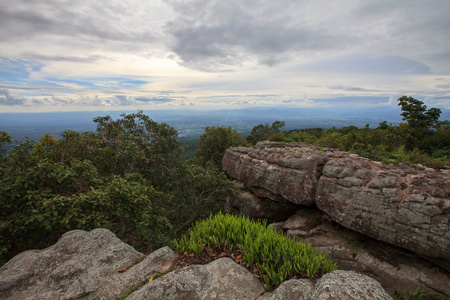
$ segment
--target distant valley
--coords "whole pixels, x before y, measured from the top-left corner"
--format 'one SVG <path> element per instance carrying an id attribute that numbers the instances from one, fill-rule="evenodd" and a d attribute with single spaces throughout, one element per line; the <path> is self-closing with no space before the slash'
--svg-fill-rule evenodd
<path id="1" fill-rule="evenodd" d="M 247 136 L 254 126 L 260 124 L 271 123 L 277 120 L 286 122 L 285 130 L 308 128 L 338 128 L 350 125 L 362 127 L 369 123 L 372 128 L 377 127 L 379 123 L 386 120 L 390 124 L 398 124 L 401 120 L 399 109 L 385 108 L 363 109 L 345 109 L 338 110 L 329 108 L 325 109 L 297 108 L 278 108 L 256 107 L 257 108 L 235 109 L 206 111 L 196 110 L 160 110 L 144 111 L 150 118 L 159 123 L 164 122 L 177 129 L 180 139 L 197 139 L 204 131 L 206 126 L 230 126 Z M 71 130 L 80 132 L 89 131 L 95 131 L 96 127 L 93 121 L 94 117 L 110 115 L 113 119 L 118 118 L 121 113 L 132 113 L 137 111 L 85 111 L 83 112 L 57 112 L 35 113 L 0 113 L 0 130 L 8 132 L 14 140 L 24 141 L 26 136 L 34 141 L 47 132 L 59 137 L 64 130 Z"/>

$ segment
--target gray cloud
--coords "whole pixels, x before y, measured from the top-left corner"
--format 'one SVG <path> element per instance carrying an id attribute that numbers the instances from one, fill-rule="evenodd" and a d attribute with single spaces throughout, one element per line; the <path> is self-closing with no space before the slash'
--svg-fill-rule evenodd
<path id="1" fill-rule="evenodd" d="M 23 56 L 29 59 L 40 61 L 59 61 L 72 62 L 89 63 L 97 61 L 102 59 L 106 59 L 110 60 L 107 57 L 98 55 L 79 56 L 75 56 L 53 55 L 43 55 L 29 52 L 27 53 L 23 53 Z"/>
<path id="2" fill-rule="evenodd" d="M 309 71 L 319 71 L 364 74 L 426 74 L 430 73 L 430 68 L 423 63 L 402 57 L 398 56 L 380 56 L 360 53 L 358 54 L 350 54 L 312 64 L 302 66 L 298 69 Z"/>
<path id="3" fill-rule="evenodd" d="M 113 0 L 100 2 L 87 0 L 67 1 L 50 0 L 46 1 L 32 1 L 20 0 L 12 1 L 0 0 L 0 40 L 12 42 L 17 42 L 32 39 L 42 45 L 57 43 L 74 46 L 88 50 L 93 49 L 107 49 L 113 47 L 117 50 L 143 49 L 146 45 L 159 42 L 161 35 L 159 28 L 149 24 L 154 14 L 155 9 L 151 2 Z"/>
<path id="4" fill-rule="evenodd" d="M 20 105 L 24 104 L 25 100 L 23 97 L 18 96 L 11 94 L 8 90 L 4 89 L 0 89 L 0 105 Z"/>
<path id="5" fill-rule="evenodd" d="M 336 90 L 352 91 L 363 92 L 371 92 L 378 91 L 378 90 L 362 88 L 361 87 L 343 86 L 328 86 L 329 89 Z"/>
<path id="6" fill-rule="evenodd" d="M 439 69 L 439 63 L 449 57 L 450 41 L 449 35 L 450 21 L 450 2 L 441 0 L 431 0 L 426 2 L 394 1 L 343 1 L 335 2 L 282 0 L 278 1 L 240 1 L 236 0 L 188 1 L 168 0 L 178 16 L 168 26 L 168 30 L 175 38 L 171 48 L 187 67 L 213 70 L 218 67 L 239 67 L 245 60 L 256 58 L 261 64 L 272 65 L 291 61 L 293 57 L 309 56 L 319 53 L 344 53 L 349 52 L 372 53 L 383 55 L 403 56 L 413 60 L 425 61 Z"/>

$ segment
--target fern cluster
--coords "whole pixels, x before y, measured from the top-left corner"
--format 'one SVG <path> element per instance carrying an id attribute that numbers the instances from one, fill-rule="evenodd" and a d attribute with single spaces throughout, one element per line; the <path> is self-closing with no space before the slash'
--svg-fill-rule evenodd
<path id="1" fill-rule="evenodd" d="M 175 241 L 175 245 L 178 251 L 193 253 L 200 255 L 205 251 L 214 250 L 225 250 L 233 251 L 239 248 L 243 253 L 243 259 L 252 268 L 256 266 L 267 290 L 294 276 L 313 278 L 338 268 L 334 263 L 308 244 L 296 241 L 267 227 L 266 221 L 258 222 L 250 220 L 246 217 L 220 213 L 201 222 L 196 223 L 187 234 L 181 237 L 179 241 Z"/>

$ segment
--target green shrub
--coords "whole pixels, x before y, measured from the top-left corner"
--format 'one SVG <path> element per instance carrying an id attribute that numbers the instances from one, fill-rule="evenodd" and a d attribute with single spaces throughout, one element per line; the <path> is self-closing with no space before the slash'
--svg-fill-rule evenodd
<path id="1" fill-rule="evenodd" d="M 322 274 L 337 269 L 335 264 L 308 244 L 295 241 L 283 234 L 279 234 L 266 226 L 266 220 L 261 223 L 250 220 L 244 217 L 220 213 L 214 216 L 210 216 L 207 220 L 195 224 L 187 234 L 181 237 L 179 241 L 174 241 L 177 251 L 192 253 L 199 255 L 205 251 L 214 250 L 225 250 L 233 251 L 239 248 L 243 253 L 243 259 L 252 268 L 256 266 L 267 290 L 294 276 L 316 278 Z"/>

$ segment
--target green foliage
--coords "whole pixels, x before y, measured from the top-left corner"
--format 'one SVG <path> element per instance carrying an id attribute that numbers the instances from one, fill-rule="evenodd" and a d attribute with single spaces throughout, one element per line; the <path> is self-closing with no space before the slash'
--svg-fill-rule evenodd
<path id="1" fill-rule="evenodd" d="M 436 127 L 442 110 L 435 108 L 431 108 L 427 111 L 427 106 L 421 101 L 411 97 L 403 96 L 398 99 L 398 106 L 401 106 L 402 113 L 403 119 L 411 128 L 418 129 L 424 129 L 429 130 Z"/>
<path id="2" fill-rule="evenodd" d="M 133 293 L 139 289 L 139 286 L 135 286 L 135 287 L 128 289 L 128 291 L 123 295 L 116 299 L 119 300 L 124 300 Z"/>
<path id="3" fill-rule="evenodd" d="M 285 126 L 285 122 L 283 121 L 274 121 L 270 127 L 269 126 L 268 124 L 260 124 L 256 126 L 254 126 L 249 136 L 247 136 L 247 141 L 253 145 L 260 141 L 267 140 L 271 140 L 276 141 L 282 139 L 282 136 L 278 135 L 278 132 L 279 134 L 281 128 Z"/>
<path id="4" fill-rule="evenodd" d="M 228 148 L 236 146 L 245 145 L 245 139 L 239 132 L 234 129 L 230 127 L 219 126 L 217 127 L 211 126 L 210 128 L 209 126 L 205 128 L 205 132 L 201 135 L 198 143 L 198 147 L 195 156 L 197 162 L 201 165 L 205 166 L 208 162 L 212 162 L 220 170 L 222 165 L 222 160 L 225 152 Z"/>
<path id="5" fill-rule="evenodd" d="M 413 291 L 409 291 L 405 293 L 403 293 L 397 290 L 395 290 L 394 295 L 394 299 L 397 300 L 436 300 L 441 299 L 439 296 L 431 292 L 427 292 L 421 289 L 420 286 L 416 286 L 418 287 Z"/>
<path id="6" fill-rule="evenodd" d="M 121 114 L 122 119 L 114 120 L 109 116 L 95 118 L 94 121 L 97 125 L 97 130 L 99 138 L 105 146 L 113 151 L 115 160 L 115 167 L 114 172 L 118 174 L 138 172 L 149 178 L 155 179 L 167 173 L 174 160 L 178 157 L 181 145 L 177 140 L 177 133 L 175 129 L 164 123 L 159 124 L 153 121 L 141 111 L 136 114 Z"/>
<path id="7" fill-rule="evenodd" d="M 161 197 L 161 193 L 157 192 L 137 173 L 120 176 L 116 175 L 100 178 L 97 170 L 89 160 L 80 161 L 74 160 L 67 164 L 44 159 L 15 176 L 8 176 L 8 173 L 2 173 L 0 180 L 0 204 L 1 208 L 0 219 L 0 233 L 2 237 L 1 246 L 3 254 L 10 250 L 16 252 L 31 248 L 42 247 L 54 242 L 63 233 L 72 229 L 80 229 L 89 230 L 99 227 L 109 228 L 125 241 L 142 248 L 145 244 L 149 244 L 152 236 L 159 233 L 155 230 L 153 222 L 155 217 L 152 211 L 151 203 L 154 198 Z"/>
<path id="8" fill-rule="evenodd" d="M 117 120 L 112 120 L 109 116 L 96 118 L 97 132 L 80 133 L 72 131 L 64 131 L 60 140 L 47 133 L 37 141 L 25 140 L 0 157 L 0 247 L 0 264 L 21 251 L 31 248 L 42 248 L 54 243 L 64 232 L 75 229 L 91 230 L 98 227 L 108 228 L 118 235 L 121 239 L 142 251 L 170 244 L 174 238 L 194 221 L 220 209 L 226 198 L 234 189 L 229 180 L 215 168 L 179 161 L 180 144 L 175 129 L 165 124 L 158 124 L 141 112 L 122 116 Z M 0 147 L 12 141 L 7 133 L 0 132 Z"/>
<path id="9" fill-rule="evenodd" d="M 218 170 L 215 165 L 211 162 L 205 167 L 197 165 L 192 162 L 185 162 L 178 167 L 177 172 L 173 175 L 176 180 L 170 181 L 166 189 L 172 192 L 166 193 L 166 197 L 155 204 L 157 210 L 165 215 L 170 220 L 172 224 L 176 224 L 175 233 L 182 232 L 192 224 L 195 220 L 207 218 L 210 214 L 219 212 L 224 206 L 227 198 L 236 192 L 233 183 L 227 179 L 226 175 Z"/>
<path id="10" fill-rule="evenodd" d="M 259 270 L 259 274 L 267 289 L 277 285 L 294 276 L 306 276 L 311 278 L 336 269 L 336 265 L 308 244 L 295 241 L 283 234 L 279 234 L 275 231 L 267 227 L 265 222 L 261 223 L 249 220 L 243 216 L 236 216 L 220 213 L 214 216 L 210 216 L 207 220 L 195 224 L 187 234 L 182 236 L 179 240 L 174 242 L 177 250 L 182 252 L 186 251 L 198 255 L 209 249 L 222 250 L 226 249 L 230 251 L 240 248 L 243 252 L 243 260 L 248 263 L 251 268 L 255 267 Z"/>
<path id="11" fill-rule="evenodd" d="M 410 110 L 406 114 L 410 123 L 402 123 L 397 126 L 388 125 L 386 121 L 380 123 L 376 129 L 370 129 L 368 124 L 363 128 L 358 128 L 354 126 L 348 126 L 337 129 L 312 129 L 292 130 L 286 133 L 284 138 L 278 135 L 276 141 L 316 143 L 321 145 L 355 153 L 361 156 L 380 161 L 392 163 L 409 162 L 414 164 L 423 163 L 436 167 L 443 165 L 450 165 L 450 121 L 437 121 L 439 115 L 437 111 L 430 109 L 427 114 L 426 106 L 422 106 L 421 101 L 416 102 L 411 100 L 412 107 L 404 107 Z M 411 125 L 417 126 L 423 126 L 418 128 Z M 402 97 L 404 101 L 409 100 Z"/>
<path id="12" fill-rule="evenodd" d="M 3 148 L 4 145 L 12 143 L 12 141 L 10 135 L 8 133 L 1 131 L 0 132 L 0 156 L 5 153 L 6 153 L 6 149 Z"/>

